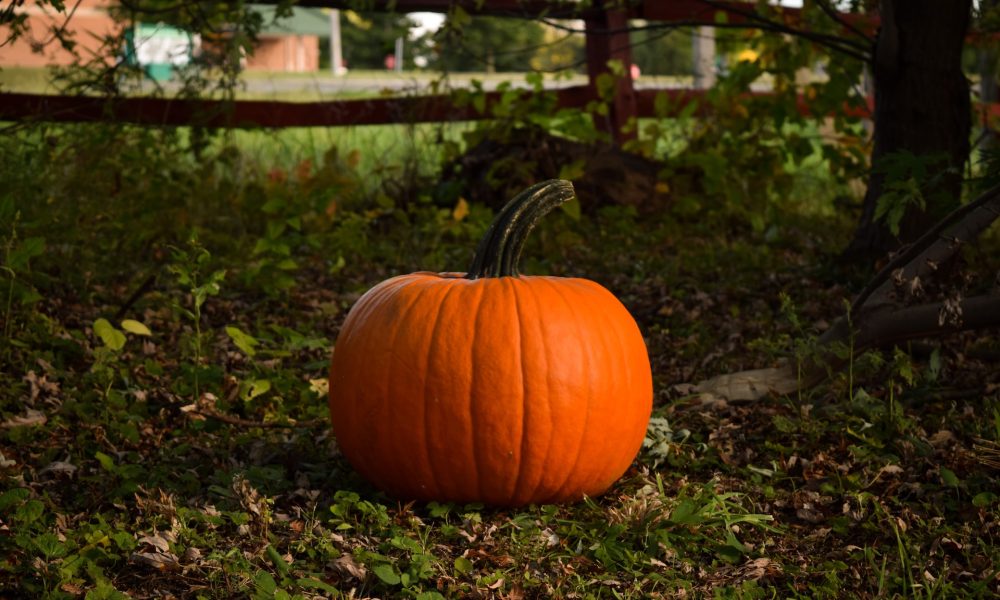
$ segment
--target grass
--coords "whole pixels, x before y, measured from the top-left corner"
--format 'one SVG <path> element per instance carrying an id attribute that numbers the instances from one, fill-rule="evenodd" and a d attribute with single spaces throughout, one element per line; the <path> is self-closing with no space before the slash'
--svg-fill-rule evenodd
<path id="1" fill-rule="evenodd" d="M 49 72 L 45 69 L 40 68 L 6 67 L 0 70 L 0 90 L 6 92 L 29 93 L 38 93 L 42 94 L 57 93 L 57 89 L 51 81 Z"/>
<path id="2" fill-rule="evenodd" d="M 355 154 L 357 171 L 378 179 L 398 177 L 405 168 L 412 168 L 427 174 L 437 168 L 442 158 L 440 139 L 460 142 L 462 133 L 472 127 L 467 123 L 439 124 L 389 125 L 325 128 L 291 128 L 273 131 L 261 130 L 235 130 L 226 134 L 226 142 L 238 148 L 257 162 L 289 169 L 306 158 L 319 163 L 331 147 L 348 156 Z"/>
<path id="3" fill-rule="evenodd" d="M 839 183 L 817 184 L 822 168 L 806 165 L 789 188 L 811 192 L 787 206 L 821 205 L 780 214 L 765 230 L 748 225 L 743 210 L 711 195 L 695 211 L 643 215 L 612 205 L 579 217 L 557 211 L 534 232 L 524 256 L 528 272 L 586 276 L 612 289 L 636 318 L 647 342 L 655 381 L 655 408 L 644 447 L 624 477 L 603 496 L 572 505 L 500 510 L 473 504 L 411 503 L 389 498 L 363 481 L 342 458 L 325 424 L 328 356 L 344 317 L 359 294 L 394 273 L 462 268 L 492 214 L 435 191 L 433 129 L 376 129 L 244 134 L 212 141 L 197 157 L 178 131 L 86 126 L 52 126 L 3 138 L 6 161 L 0 169 L 0 277 L 4 325 L 0 351 L 0 593 L 13 597 L 102 598 L 161 596 L 220 598 L 400 597 L 644 598 L 993 597 L 998 591 L 996 468 L 977 450 L 1000 441 L 1000 400 L 994 340 L 972 334 L 860 358 L 850 381 L 844 374 L 800 395 L 743 405 L 691 394 L 689 384 L 723 372 L 768 365 L 838 316 L 859 275 L 831 261 L 851 232 L 852 218 L 827 206 Z M 409 160 L 428 168 L 410 188 L 398 169 Z M 987 247 L 984 259 L 995 272 L 996 252 Z M 381 194 L 365 185 L 379 176 Z"/>

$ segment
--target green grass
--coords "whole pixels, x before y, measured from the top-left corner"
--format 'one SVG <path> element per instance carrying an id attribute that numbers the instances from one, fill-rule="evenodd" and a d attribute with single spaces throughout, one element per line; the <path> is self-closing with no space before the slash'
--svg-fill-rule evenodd
<path id="1" fill-rule="evenodd" d="M 0 91 L 7 92 L 30 93 L 57 93 L 57 88 L 52 84 L 49 70 L 38 68 L 28 68 L 6 67 L 0 70 Z"/>
<path id="2" fill-rule="evenodd" d="M 397 177 L 404 168 L 415 168 L 423 173 L 430 173 L 439 166 L 442 155 L 439 140 L 444 139 L 460 142 L 462 133 L 472 126 L 467 123 L 439 124 L 385 125 L 320 128 L 293 128 L 278 130 L 235 130 L 225 134 L 225 139 L 260 164 L 291 168 L 307 158 L 315 162 L 321 161 L 325 153 L 333 147 L 344 156 L 356 155 L 357 170 L 376 179 Z"/>

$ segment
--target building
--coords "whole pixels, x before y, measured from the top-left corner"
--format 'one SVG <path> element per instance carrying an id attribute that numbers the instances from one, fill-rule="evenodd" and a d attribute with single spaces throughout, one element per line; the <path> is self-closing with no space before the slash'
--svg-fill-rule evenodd
<path id="1" fill-rule="evenodd" d="M 80 0 L 71 17 L 58 13 L 48 6 L 28 0 L 17 12 L 27 16 L 25 33 L 14 42 L 0 48 L 0 67 L 27 67 L 64 66 L 72 64 L 76 59 L 72 53 L 63 48 L 54 37 L 53 31 L 57 28 L 65 28 L 65 32 L 76 44 L 75 50 L 84 61 L 91 60 L 100 50 L 106 37 L 120 34 L 122 28 L 109 16 L 107 8 L 112 4 L 112 0 Z M 0 25 L 0 40 L 6 40 L 10 33 L 10 27 Z M 67 10 L 72 9 L 74 2 L 67 2 Z"/>
<path id="2" fill-rule="evenodd" d="M 247 57 L 245 66 L 249 70 L 289 72 L 314 72 L 319 70 L 320 38 L 330 36 L 330 17 L 327 11 L 319 9 L 295 7 L 291 16 L 274 23 L 275 7 L 268 5 L 251 5 L 255 11 L 261 13 L 265 24 L 258 37 L 258 44 L 252 55 Z"/>
<path id="3" fill-rule="evenodd" d="M 18 12 L 27 16 L 25 34 L 14 42 L 0 48 L 0 68 L 11 67 L 39 68 L 49 66 L 67 66 L 74 63 L 76 57 L 60 45 L 53 35 L 54 28 L 62 28 L 76 44 L 76 51 L 83 61 L 89 61 L 100 51 L 106 38 L 120 34 L 123 26 L 112 18 L 108 10 L 115 0 L 81 0 L 73 11 L 74 2 L 66 2 L 67 10 L 72 12 L 72 17 L 57 13 L 49 6 L 29 0 Z M 254 52 L 246 57 L 244 67 L 249 70 L 299 72 L 310 72 L 319 70 L 319 36 L 328 36 L 330 31 L 329 14 L 320 9 L 295 8 L 291 16 L 274 23 L 275 6 L 252 5 L 253 9 L 261 13 L 265 24 L 259 35 L 259 43 Z M 137 23 L 131 32 L 136 48 L 129 52 L 142 64 L 145 56 L 163 54 L 138 47 L 143 44 L 162 45 L 169 34 L 176 38 L 177 30 L 165 26 Z M 184 62 L 174 52 L 169 63 L 175 66 Z M 0 27 L 0 40 L 6 39 L 10 27 Z M 150 73 L 164 74 L 160 60 Z M 197 54 L 199 42 L 197 36 L 191 37 L 196 40 L 191 52 Z M 160 30 L 154 38 L 147 32 Z M 109 63 L 119 58 L 108 56 Z"/>

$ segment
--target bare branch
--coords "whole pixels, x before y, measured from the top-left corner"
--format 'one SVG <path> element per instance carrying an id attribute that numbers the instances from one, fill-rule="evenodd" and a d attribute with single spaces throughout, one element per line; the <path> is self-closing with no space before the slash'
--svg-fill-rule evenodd
<path id="1" fill-rule="evenodd" d="M 831 19 L 847 30 L 855 34 L 870 43 L 874 45 L 875 39 L 858 28 L 854 25 L 832 6 L 828 0 L 814 0 L 820 9 Z"/>
<path id="2" fill-rule="evenodd" d="M 723 29 L 757 29 L 770 32 L 794 35 L 808 40 L 849 57 L 868 63 L 871 59 L 870 50 L 862 45 L 840 37 L 792 28 L 763 18 L 759 18 L 750 23 L 729 23 L 704 20 L 683 20 L 649 24 L 641 26 L 607 29 L 596 28 L 584 29 L 577 28 L 544 18 L 538 19 L 553 28 L 572 33 L 606 35 L 639 31 L 708 26 Z"/>
<path id="3" fill-rule="evenodd" d="M 734 8 L 731 4 L 724 4 L 715 0 L 698 0 L 718 10 L 742 16 L 748 20 L 757 23 L 756 27 L 765 30 L 789 34 L 809 40 L 842 52 L 849 53 L 842 45 L 854 49 L 850 55 L 860 54 L 867 57 L 871 57 L 871 49 L 870 45 L 834 35 L 822 34 L 792 27 L 783 23 L 766 18 L 755 10 L 743 10 Z"/>

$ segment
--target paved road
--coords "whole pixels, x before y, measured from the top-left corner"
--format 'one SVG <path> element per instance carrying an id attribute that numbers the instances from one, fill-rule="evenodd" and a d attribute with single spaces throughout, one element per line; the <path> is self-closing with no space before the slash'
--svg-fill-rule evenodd
<path id="1" fill-rule="evenodd" d="M 385 91 L 430 93 L 432 82 L 439 81 L 433 74 L 352 74 L 342 77 L 334 77 L 328 74 L 317 73 L 313 76 L 291 77 L 287 76 L 269 77 L 251 73 L 246 80 L 246 91 L 253 94 L 283 94 L 301 92 L 325 95 L 368 93 L 377 94 Z M 456 74 L 449 76 L 446 84 L 452 88 L 470 88 L 474 79 L 480 81 L 485 90 L 494 90 L 501 82 L 508 81 L 517 88 L 530 87 L 522 73 L 503 74 Z M 636 88 L 651 87 L 684 87 L 684 82 L 676 78 L 659 77 L 655 78 L 640 78 L 636 83 Z M 586 84 L 587 80 L 585 76 L 576 76 L 571 79 L 545 80 L 546 89 L 555 89 Z"/>

